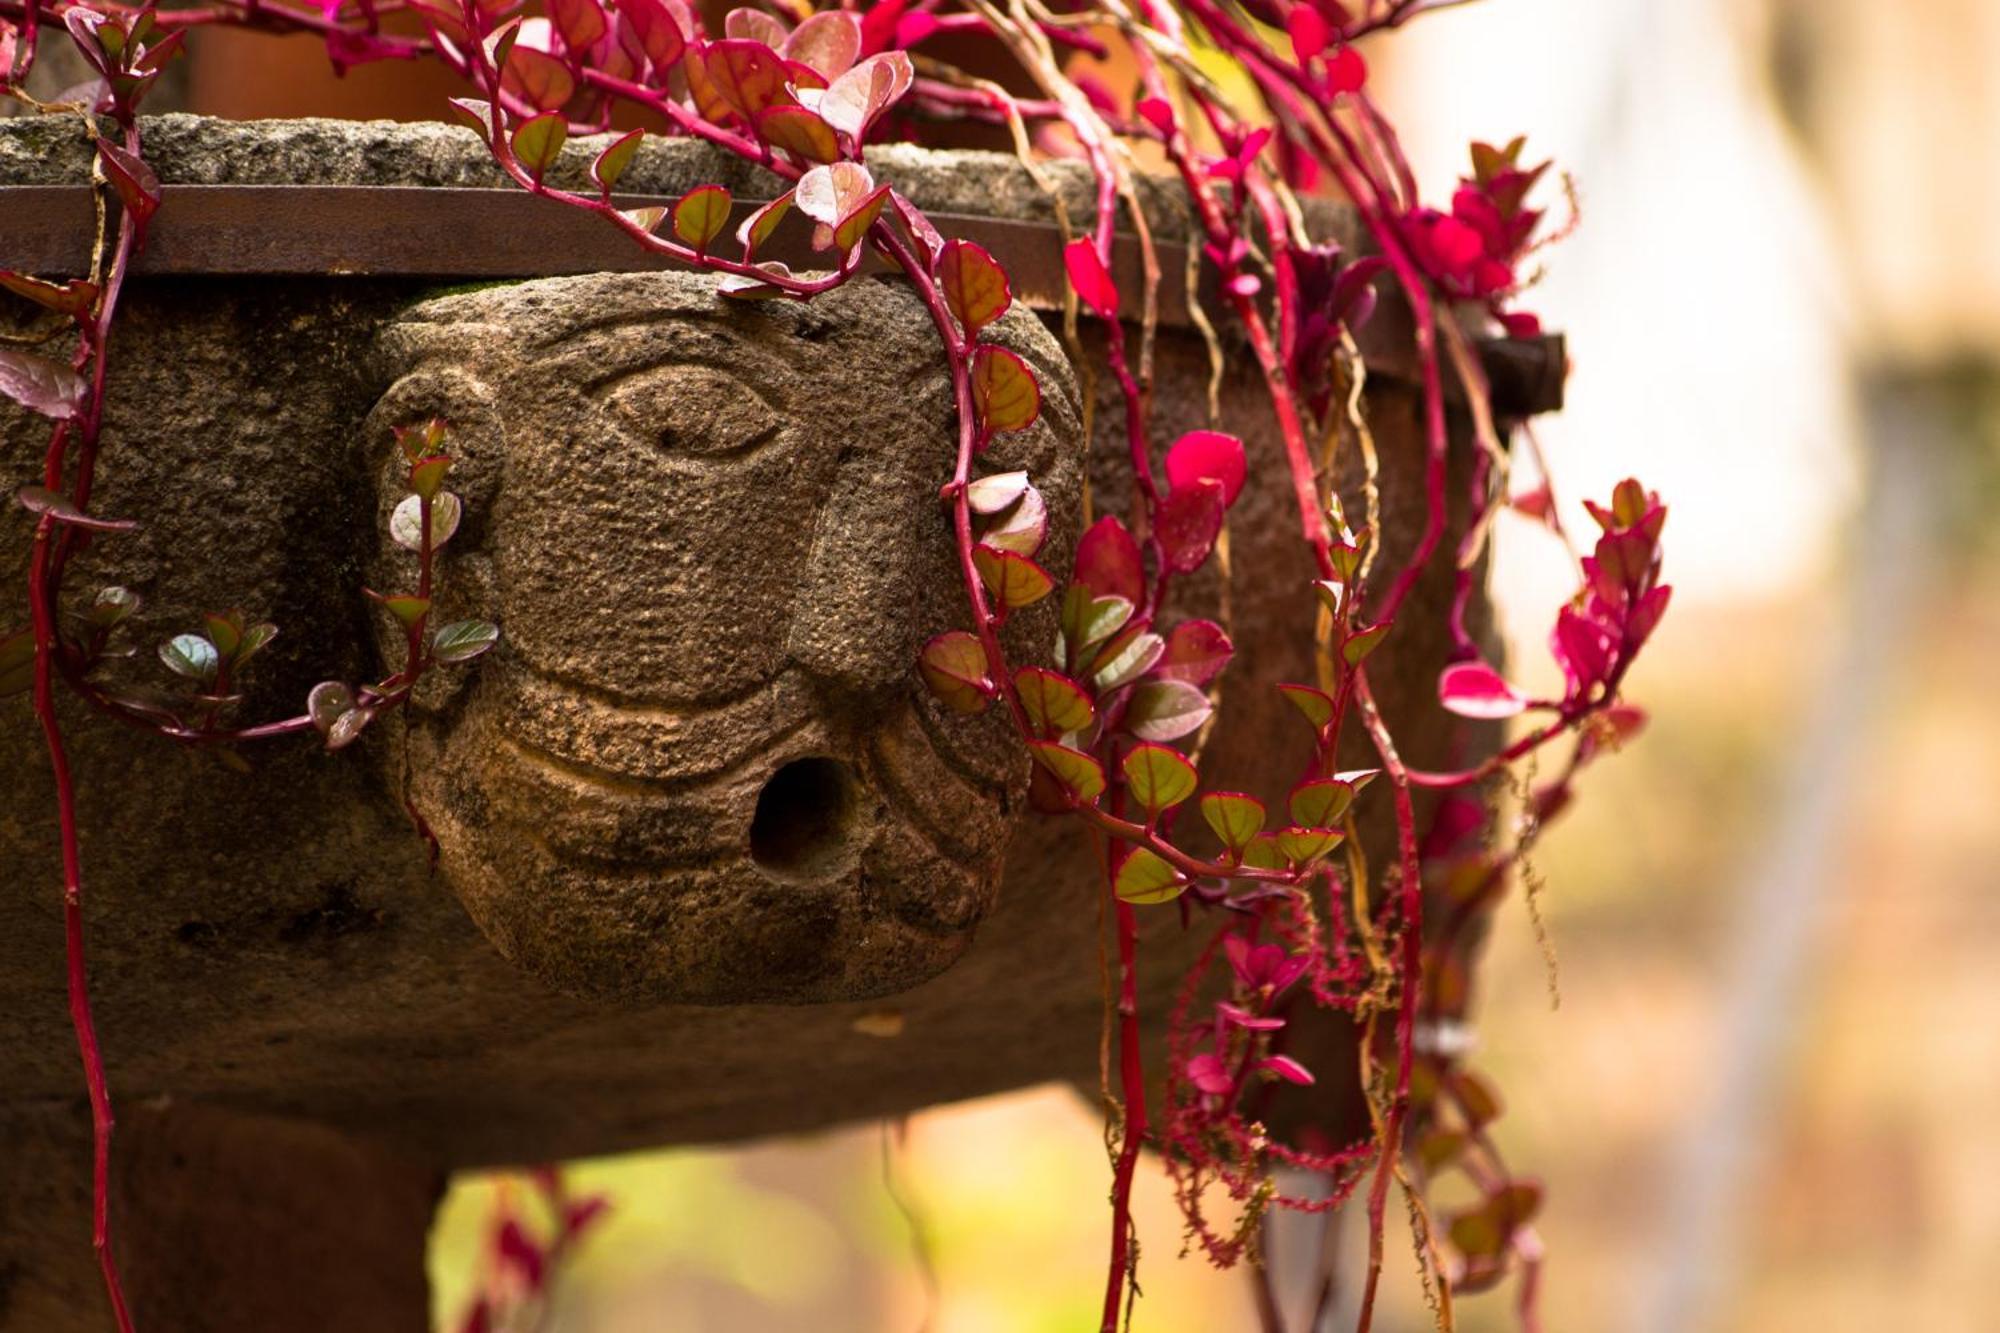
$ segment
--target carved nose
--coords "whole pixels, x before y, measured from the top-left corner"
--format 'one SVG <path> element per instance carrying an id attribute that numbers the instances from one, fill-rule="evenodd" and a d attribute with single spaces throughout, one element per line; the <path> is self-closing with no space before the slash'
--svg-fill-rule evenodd
<path id="1" fill-rule="evenodd" d="M 940 437 L 935 451 L 908 437 L 856 442 L 842 459 L 818 521 L 807 569 L 795 599 L 788 655 L 809 674 L 848 693 L 877 697 L 908 684 L 922 641 L 950 616 L 958 588 L 951 542 L 936 499 L 939 477 L 949 477 L 949 441 Z"/>
<path id="2" fill-rule="evenodd" d="M 824 883 L 850 870 L 866 838 L 859 781 L 850 765 L 837 759 L 815 756 L 791 761 L 776 770 L 759 791 L 749 834 L 751 862 L 769 878 L 792 883 Z"/>

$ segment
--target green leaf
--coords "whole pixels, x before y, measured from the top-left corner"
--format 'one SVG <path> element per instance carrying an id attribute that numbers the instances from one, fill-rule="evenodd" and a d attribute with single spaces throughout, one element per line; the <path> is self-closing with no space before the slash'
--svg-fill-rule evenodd
<path id="1" fill-rule="evenodd" d="M 1229 792 L 1212 792 L 1201 797 L 1200 808 L 1204 818 L 1230 853 L 1240 859 L 1252 841 L 1263 829 L 1266 818 L 1266 808 L 1261 802 L 1246 794 Z"/>
<path id="2" fill-rule="evenodd" d="M 1053 579 L 1032 560 L 1013 551 L 999 550 L 983 544 L 974 547 L 973 560 L 980 577 L 998 601 L 1009 609 L 1017 609 L 1038 602 L 1054 588 Z"/>
<path id="3" fill-rule="evenodd" d="M 1152 680 L 1140 684 L 1132 692 L 1123 721 L 1124 728 L 1144 740 L 1159 741 L 1173 740 L 1197 731 L 1212 713 L 1212 706 L 1203 692 L 1185 682 L 1174 680 Z"/>
<path id="4" fill-rule="evenodd" d="M 953 240 L 946 243 L 937 265 L 938 281 L 948 307 L 970 338 L 1005 313 L 1012 300 L 1010 286 L 1005 272 L 986 250 L 971 242 Z"/>
<path id="5" fill-rule="evenodd" d="M 448 623 L 437 630 L 432 642 L 432 655 L 437 662 L 445 664 L 461 663 L 478 657 L 496 644 L 500 633 L 498 625 L 482 620 L 467 620 Z"/>
<path id="6" fill-rule="evenodd" d="M 1391 626 L 1386 622 L 1362 630 L 1348 637 L 1344 642 L 1342 648 L 1343 659 L 1349 667 L 1356 667 L 1377 648 L 1389 632 Z"/>
<path id="7" fill-rule="evenodd" d="M 1101 695 L 1144 676 L 1164 653 L 1164 639 L 1138 625 L 1128 627 L 1104 646 L 1093 661 L 1092 684 Z"/>
<path id="8" fill-rule="evenodd" d="M 1105 790 L 1106 779 L 1102 768 L 1094 758 L 1080 751 L 1052 741 L 1030 741 L 1029 748 L 1034 759 L 1050 772 L 1076 805 L 1093 805 Z"/>
<path id="9" fill-rule="evenodd" d="M 1338 830 L 1292 826 L 1280 831 L 1276 835 L 1279 849 L 1294 867 L 1302 868 L 1331 852 L 1345 836 Z"/>
<path id="10" fill-rule="evenodd" d="M 600 153 L 591 166 L 591 176 L 604 194 L 608 196 L 629 166 L 644 139 L 644 130 L 635 128 L 617 139 Z"/>
<path id="11" fill-rule="evenodd" d="M 1193 765 L 1180 753 L 1163 745 L 1148 743 L 1134 747 L 1123 759 L 1121 767 L 1128 790 L 1153 818 L 1194 795 L 1197 785 L 1197 774 Z"/>
<path id="12" fill-rule="evenodd" d="M 390 519 L 389 532 L 393 541 L 409 550 L 422 551 L 423 537 L 420 495 L 409 495 L 399 502 Z M 461 505 L 457 496 L 450 492 L 439 492 L 430 503 L 430 544 L 433 551 L 442 548 L 457 531 L 461 517 Z"/>
<path id="13" fill-rule="evenodd" d="M 560 112 L 547 111 L 525 121 L 516 128 L 512 136 L 513 153 L 522 165 L 538 183 L 559 157 L 567 137 L 567 122 Z"/>
<path id="14" fill-rule="evenodd" d="M 1320 602 L 1337 621 L 1340 617 L 1345 603 L 1346 587 L 1343 583 L 1332 580 L 1317 580 L 1313 585 Z"/>
<path id="15" fill-rule="evenodd" d="M 1240 863 L 1246 867 L 1282 871 L 1291 869 L 1291 863 L 1281 846 L 1277 834 L 1260 832 L 1254 836 L 1241 855 Z"/>
<path id="16" fill-rule="evenodd" d="M 1310 828 L 1333 828 L 1338 826 L 1356 796 L 1354 786 L 1338 779 L 1320 779 L 1304 782 L 1295 787 L 1290 794 L 1288 809 L 1293 823 Z"/>
<path id="17" fill-rule="evenodd" d="M 1079 685 L 1059 673 L 1038 667 L 1022 667 L 1014 674 L 1014 685 L 1024 710 L 1036 728 L 1060 735 L 1082 731 L 1094 721 L 1094 709 L 1090 699 Z"/>
<path id="18" fill-rule="evenodd" d="M 241 611 L 232 610 L 224 613 L 206 613 L 203 617 L 207 638 L 224 660 L 234 659 L 242 638 L 244 627 L 244 617 Z"/>
<path id="19" fill-rule="evenodd" d="M 432 599 L 415 595 L 403 594 L 381 597 L 381 602 L 396 618 L 406 626 L 415 624 L 428 613 Z"/>
<path id="20" fill-rule="evenodd" d="M 982 435 L 1023 430 L 1032 425 L 1039 415 L 1040 393 L 1035 376 L 1022 359 L 1011 351 L 991 345 L 980 345 L 974 353 L 971 376 L 976 421 Z"/>
<path id="21" fill-rule="evenodd" d="M 931 638 L 920 654 L 919 665 L 926 682 L 945 704 L 957 712 L 975 715 L 986 708 L 994 690 L 985 649 L 975 636 L 964 631 L 950 631 Z"/>
<path id="22" fill-rule="evenodd" d="M 205 685 L 213 682 L 219 669 L 221 658 L 215 645 L 206 637 L 196 634 L 182 634 L 162 643 L 159 648 L 159 655 L 164 664 L 177 674 Z"/>
<path id="23" fill-rule="evenodd" d="M 709 184 L 697 187 L 681 197 L 672 207 L 672 225 L 675 236 L 698 252 L 705 252 L 708 246 L 727 224 L 732 204 L 730 191 L 719 185 Z"/>
<path id="24" fill-rule="evenodd" d="M 786 193 L 759 207 L 738 226 L 737 237 L 746 261 L 752 259 L 757 249 L 765 243 L 792 207 L 794 195 L 790 190 Z"/>
<path id="25" fill-rule="evenodd" d="M 1073 660 L 1083 660 L 1090 651 L 1119 631 L 1131 617 L 1135 607 L 1129 600 L 1117 596 L 1094 597 L 1090 588 L 1081 584 L 1072 584 L 1065 594 L 1061 626 L 1066 655 Z"/>
<path id="26" fill-rule="evenodd" d="M 452 459 L 443 455 L 434 455 L 420 459 L 411 465 L 409 476 L 410 488 L 420 496 L 435 499 L 452 464 Z"/>
<path id="27" fill-rule="evenodd" d="M 668 214 L 668 208 L 663 206 L 648 206 L 629 210 L 619 210 L 619 215 L 647 233 L 653 233 Z"/>
<path id="28" fill-rule="evenodd" d="M 875 190 L 834 226 L 833 235 L 835 248 L 843 253 L 851 252 L 864 238 L 867 232 L 877 221 L 889 197 L 891 187 L 883 186 Z"/>
<path id="29" fill-rule="evenodd" d="M 323 735 L 327 735 L 338 719 L 354 706 L 353 692 L 344 682 L 326 681 L 315 686 L 308 695 L 306 710 L 314 725 Z"/>
<path id="30" fill-rule="evenodd" d="M 1334 703 L 1333 698 L 1313 687 L 1291 683 L 1284 683 L 1277 686 L 1282 695 L 1299 710 L 1316 729 L 1323 729 L 1333 719 Z"/>
<path id="31" fill-rule="evenodd" d="M 234 655 L 234 662 L 239 668 L 274 640 L 278 633 L 278 626 L 270 622 L 262 622 L 249 626 L 243 633 L 241 641 Z"/>
<path id="32" fill-rule="evenodd" d="M 1144 847 L 1134 847 L 1123 861 L 1114 878 L 1114 892 L 1120 900 L 1139 905 L 1151 905 L 1169 902 L 1179 897 L 1186 887 L 1186 879 L 1159 855 Z"/>

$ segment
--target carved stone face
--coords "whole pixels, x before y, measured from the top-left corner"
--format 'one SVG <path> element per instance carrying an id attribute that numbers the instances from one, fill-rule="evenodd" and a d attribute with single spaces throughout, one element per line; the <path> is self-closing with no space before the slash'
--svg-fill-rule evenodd
<path id="1" fill-rule="evenodd" d="M 387 458 L 389 426 L 442 415 L 468 517 L 446 553 L 440 617 L 481 614 L 502 624 L 503 644 L 459 682 L 426 687 L 407 743 L 412 797 L 438 836 L 442 874 L 498 948 L 563 990 L 636 999 L 726 1003 L 854 998 L 908 988 L 950 963 L 991 904 L 1026 773 L 1017 747 L 991 718 L 972 723 L 940 712 L 914 669 L 928 635 L 964 623 L 963 596 L 936 492 L 951 473 L 950 395 L 932 330 L 908 291 L 868 280 L 809 305 L 724 306 L 699 275 L 549 279 L 436 300 L 413 309 L 384 336 L 394 382 L 371 416 L 366 439 Z M 1074 520 L 1080 442 L 1064 365 L 1041 329 L 1025 316 L 1009 328 L 1045 381 L 1045 421 L 986 462 L 1031 470 L 1059 526 Z M 1046 610 L 1009 626 L 1016 652 L 1041 651 L 1053 633 Z M 378 588 L 408 582 L 412 560 L 386 544 L 371 573 Z M 382 512 L 402 495 L 399 468 L 383 471 Z M 400 661 L 393 634 L 382 634 L 385 659 Z"/>

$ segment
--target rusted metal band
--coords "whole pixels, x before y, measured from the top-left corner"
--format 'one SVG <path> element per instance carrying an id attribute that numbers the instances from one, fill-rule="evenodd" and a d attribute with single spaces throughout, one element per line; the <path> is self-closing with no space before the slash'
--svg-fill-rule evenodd
<path id="1" fill-rule="evenodd" d="M 442 279 L 517 278 L 682 268 L 678 262 L 645 251 L 625 235 L 578 208 L 512 188 L 289 185 L 169 185 L 133 271 L 145 275 L 256 275 L 414 277 Z M 79 185 L 0 187 L 0 266 L 49 276 L 85 272 L 95 225 L 91 190 Z M 1008 270 L 1015 297 L 1038 311 L 1061 310 L 1066 287 L 1059 232 L 1050 224 L 934 212 L 927 215 L 945 236 L 977 242 Z M 1562 339 L 1551 337 L 1491 341 L 1483 349 L 1498 412 L 1526 417 L 1561 407 L 1565 365 Z M 1158 317 L 1164 327 L 1190 327 L 1185 245 L 1156 245 L 1161 272 Z M 1362 341 L 1371 366 L 1400 377 L 1410 368 L 1406 321 L 1387 320 Z M 792 227 L 781 231 L 760 255 L 801 268 L 827 265 Z M 1113 274 L 1124 293 L 1142 291 L 1140 249 L 1135 239 L 1121 236 L 1114 247 Z M 620 208 L 672 204 L 670 196 L 616 196 Z M 762 201 L 739 200 L 730 227 L 757 207 Z"/>

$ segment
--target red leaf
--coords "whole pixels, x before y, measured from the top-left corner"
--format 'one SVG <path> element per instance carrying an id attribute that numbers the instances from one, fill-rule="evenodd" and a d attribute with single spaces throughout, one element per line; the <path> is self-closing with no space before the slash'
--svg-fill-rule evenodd
<path id="1" fill-rule="evenodd" d="M 1136 607 L 1144 601 L 1143 567 L 1138 546 L 1121 521 L 1115 515 L 1104 515 L 1084 534 L 1077 547 L 1073 581 L 1085 585 L 1096 597 L 1120 597 Z"/>
<path id="2" fill-rule="evenodd" d="M 1360 92 L 1367 82 L 1368 72 L 1365 60 L 1353 46 L 1343 46 L 1326 61 L 1328 87 L 1334 94 L 1354 94 Z"/>
<path id="3" fill-rule="evenodd" d="M 860 53 L 862 37 L 860 20 L 850 11 L 828 10 L 813 15 L 800 24 L 785 43 L 783 52 L 787 59 L 805 64 L 829 80 L 838 78 L 852 67 Z"/>
<path id="4" fill-rule="evenodd" d="M 143 161 L 107 139 L 99 139 L 98 149 L 106 174 L 127 210 L 142 229 L 161 203 L 160 185 L 152 169 Z"/>
<path id="5" fill-rule="evenodd" d="M 1324 52 L 1331 38 L 1331 32 L 1325 20 L 1309 3 L 1299 3 L 1294 5 L 1286 19 L 1286 26 L 1293 44 L 1296 58 L 1302 65 Z"/>
<path id="6" fill-rule="evenodd" d="M 1438 684 L 1440 702 L 1447 710 L 1464 717 L 1486 720 L 1497 720 L 1517 715 L 1525 709 L 1528 701 L 1495 670 L 1483 661 L 1469 661 L 1451 664 L 1441 673 Z"/>
<path id="7" fill-rule="evenodd" d="M 1114 283 L 1092 243 L 1084 238 L 1073 241 L 1065 248 L 1064 260 L 1070 283 L 1081 301 L 1101 318 L 1115 318 L 1118 311 L 1118 293 Z"/>
<path id="8" fill-rule="evenodd" d="M 746 122 L 754 123 L 758 113 L 787 99 L 782 61 L 769 47 L 759 42 L 736 39 L 725 39 L 709 44 L 702 53 L 702 62 L 709 85 L 720 100 Z"/>
<path id="9" fill-rule="evenodd" d="M 1166 636 L 1166 650 L 1153 672 L 1159 678 L 1183 680 L 1198 687 L 1205 687 L 1225 668 L 1233 654 L 1233 643 L 1220 626 L 1211 621 L 1198 619 L 1181 622 Z"/>
<path id="10" fill-rule="evenodd" d="M 74 415 L 85 393 L 85 382 L 68 367 L 46 358 L 0 346 L 0 392 L 28 409 L 57 420 L 68 419 Z"/>
<path id="11" fill-rule="evenodd" d="M 1221 482 L 1201 477 L 1187 485 L 1175 487 L 1162 501 L 1156 517 L 1156 533 L 1166 565 L 1173 572 L 1187 574 L 1198 570 L 1212 551 L 1221 530 L 1225 509 L 1224 491 Z"/>
<path id="12" fill-rule="evenodd" d="M 566 52 L 580 59 L 604 36 L 607 30 L 605 15 L 596 0 L 549 0 L 547 10 L 556 30 L 561 35 Z"/>
<path id="13" fill-rule="evenodd" d="M 756 125 L 759 135 L 772 146 L 788 152 L 802 161 L 822 164 L 834 162 L 839 157 L 839 145 L 834 131 L 818 115 L 802 106 L 785 104 L 769 107 L 758 116 Z"/>
<path id="14" fill-rule="evenodd" d="M 681 60 L 687 44 L 685 32 L 668 7 L 659 0 L 614 0 L 627 25 L 637 37 L 643 53 L 657 74 L 663 74 Z"/>
<path id="15" fill-rule="evenodd" d="M 1165 468 L 1170 486 L 1177 489 L 1199 479 L 1212 479 L 1222 484 L 1224 505 L 1234 505 L 1245 484 L 1247 469 L 1244 447 L 1236 437 L 1216 431 L 1201 430 L 1186 433 L 1170 447 L 1165 460 Z"/>
<path id="16" fill-rule="evenodd" d="M 552 54 L 517 43 L 509 54 L 502 72 L 501 87 L 541 112 L 553 111 L 567 103 L 576 90 L 576 79 L 567 65 Z"/>

